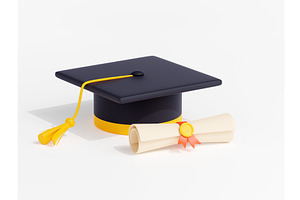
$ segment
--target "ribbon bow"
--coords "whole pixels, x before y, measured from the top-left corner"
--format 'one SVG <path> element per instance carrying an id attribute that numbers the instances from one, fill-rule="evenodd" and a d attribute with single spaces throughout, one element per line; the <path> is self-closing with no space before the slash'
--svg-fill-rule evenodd
<path id="1" fill-rule="evenodd" d="M 195 144 L 201 144 L 199 140 L 193 135 L 194 130 L 192 125 L 189 123 L 185 121 L 181 121 L 183 122 L 178 122 L 176 123 L 180 125 L 179 131 L 180 133 L 179 141 L 178 139 L 178 144 L 182 144 L 186 149 L 186 144 L 189 143 L 191 144 L 193 148 L 195 148 Z"/>

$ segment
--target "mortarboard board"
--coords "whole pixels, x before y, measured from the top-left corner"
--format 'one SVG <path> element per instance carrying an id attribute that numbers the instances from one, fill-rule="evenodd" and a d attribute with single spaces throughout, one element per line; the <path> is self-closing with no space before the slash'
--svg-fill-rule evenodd
<path id="1" fill-rule="evenodd" d="M 56 145 L 65 131 L 70 127 L 74 126 L 74 120 L 77 115 L 80 105 L 81 97 L 83 88 L 88 90 L 94 93 L 94 122 L 96 126 L 102 130 L 113 133 L 128 135 L 130 125 L 134 123 L 174 123 L 182 121 L 182 93 L 189 91 L 211 87 L 221 85 L 222 81 L 216 78 L 160 58 L 153 56 L 144 57 L 109 63 L 71 69 L 56 72 L 56 76 L 61 79 L 68 82 L 81 87 L 80 95 L 76 112 L 73 117 L 66 120 L 65 126 L 54 142 Z M 48 135 L 52 134 L 60 128 L 48 129 Z M 42 143 L 48 143 L 49 141 L 43 141 L 42 134 L 40 134 L 39 139 Z"/>

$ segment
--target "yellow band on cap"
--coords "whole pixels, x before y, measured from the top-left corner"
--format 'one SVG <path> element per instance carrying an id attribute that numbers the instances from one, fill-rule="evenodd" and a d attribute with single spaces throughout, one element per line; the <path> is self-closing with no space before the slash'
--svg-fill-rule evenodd
<path id="1" fill-rule="evenodd" d="M 102 120 L 103 119 L 100 119 L 94 115 L 94 123 L 96 127 L 104 131 L 112 133 L 124 135 L 128 135 L 130 125 L 124 124 L 114 123 Z M 174 123 L 182 121 L 182 116 L 181 114 L 178 118 L 165 122 L 161 123 L 163 124 L 168 123 Z"/>

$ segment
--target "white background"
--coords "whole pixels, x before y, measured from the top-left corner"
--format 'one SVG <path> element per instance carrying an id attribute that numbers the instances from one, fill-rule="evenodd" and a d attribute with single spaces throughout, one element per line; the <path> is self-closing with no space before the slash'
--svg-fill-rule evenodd
<path id="1" fill-rule="evenodd" d="M 283 199 L 283 193 L 283 73 L 283 46 L 282 1 L 196 1 L 182 4 L 171 1 L 145 3 L 133 2 L 114 2 L 110 4 L 97 1 L 52 1 L 47 3 L 38 1 L 20 2 L 20 28 L 19 108 L 19 191 L 20 199 L 63 199 L 67 198 L 80 199 L 118 198 L 133 199 L 137 198 L 152 199 L 157 197 L 192 198 L 196 195 L 200 198 L 210 199 Z M 232 113 L 237 125 L 236 136 L 231 144 L 205 145 L 199 146 L 194 150 L 174 147 L 133 156 L 128 145 L 128 139 L 124 136 L 113 135 L 99 131 L 92 124 L 92 94 L 85 92 L 84 102 L 75 127 L 70 129 L 57 147 L 38 145 L 37 140 L 38 132 L 63 122 L 65 118 L 73 114 L 79 89 L 54 78 L 54 72 L 63 69 L 136 57 L 146 55 L 156 55 L 223 79 L 223 86 L 184 94 L 183 116 L 191 120 L 225 112 Z M 180 191 L 180 187 L 188 190 Z"/>

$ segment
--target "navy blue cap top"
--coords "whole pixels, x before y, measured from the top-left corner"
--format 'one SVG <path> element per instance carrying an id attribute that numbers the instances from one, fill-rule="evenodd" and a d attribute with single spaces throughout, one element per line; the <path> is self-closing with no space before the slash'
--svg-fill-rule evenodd
<path id="1" fill-rule="evenodd" d="M 105 81 L 88 85 L 84 88 L 94 93 L 117 103 L 122 104 L 171 95 L 188 91 L 206 88 L 221 85 L 222 81 L 214 77 L 205 74 L 171 62 L 154 56 L 147 56 L 149 57 L 144 57 L 132 59 L 109 63 L 77 68 L 55 72 L 57 77 L 80 87 L 85 81 L 108 77 L 133 74 L 133 77 L 124 79 Z"/>

